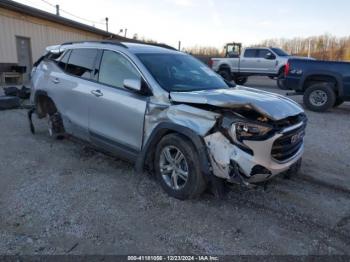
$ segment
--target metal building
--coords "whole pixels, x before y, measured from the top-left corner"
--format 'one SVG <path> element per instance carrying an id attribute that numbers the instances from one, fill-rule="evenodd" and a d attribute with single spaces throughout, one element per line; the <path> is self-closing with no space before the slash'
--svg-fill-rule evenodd
<path id="1" fill-rule="evenodd" d="M 129 39 L 66 18 L 37 9 L 9 0 L 0 0 L 0 84 L 7 84 L 17 82 L 17 84 L 27 80 L 33 63 L 41 56 L 46 46 L 53 45 L 69 41 L 116 39 L 122 41 L 129 41 Z"/>

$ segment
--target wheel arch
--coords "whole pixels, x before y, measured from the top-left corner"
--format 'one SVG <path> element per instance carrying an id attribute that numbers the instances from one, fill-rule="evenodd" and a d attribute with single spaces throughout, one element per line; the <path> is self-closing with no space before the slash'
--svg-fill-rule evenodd
<path id="1" fill-rule="evenodd" d="M 301 90 L 304 92 L 307 88 L 316 83 L 327 83 L 331 84 L 334 91 L 337 95 L 342 96 L 343 96 L 343 86 L 341 78 L 338 74 L 334 73 L 318 71 L 314 71 L 304 76 L 301 82 Z"/>
<path id="2" fill-rule="evenodd" d="M 153 170 L 153 165 L 155 152 L 157 145 L 162 138 L 167 135 L 173 133 L 182 135 L 192 142 L 193 145 L 198 154 L 200 167 L 201 172 L 206 176 L 208 176 L 211 174 L 210 169 L 210 165 L 209 158 L 204 141 L 199 135 L 189 128 L 173 123 L 168 122 L 159 124 L 152 132 L 149 138 L 138 157 L 136 161 L 135 168 L 137 172 L 141 172 L 145 170 L 145 167 L 147 167 L 151 170 Z"/>
<path id="3" fill-rule="evenodd" d="M 224 63 L 220 64 L 218 68 L 219 68 L 219 71 L 224 70 L 228 70 L 231 74 L 231 68 L 227 63 Z"/>
<path id="4" fill-rule="evenodd" d="M 36 110 L 36 112 L 39 118 L 43 118 L 48 114 L 52 114 L 56 112 L 57 112 L 57 108 L 52 98 L 48 95 L 46 91 L 41 90 L 37 90 L 35 93 L 34 98 L 34 103 Z"/>

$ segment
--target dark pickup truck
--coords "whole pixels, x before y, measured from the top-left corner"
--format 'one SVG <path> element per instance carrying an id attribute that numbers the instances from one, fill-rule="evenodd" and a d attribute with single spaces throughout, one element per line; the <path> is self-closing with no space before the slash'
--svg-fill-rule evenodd
<path id="1" fill-rule="evenodd" d="M 323 61 L 312 60 L 290 59 L 285 68 L 285 74 L 284 87 L 295 91 L 295 93 L 288 95 L 303 95 L 303 100 L 306 107 L 310 110 L 319 112 L 323 112 L 333 107 L 336 107 L 340 105 L 345 101 L 350 101 L 350 62 L 345 62 Z"/>

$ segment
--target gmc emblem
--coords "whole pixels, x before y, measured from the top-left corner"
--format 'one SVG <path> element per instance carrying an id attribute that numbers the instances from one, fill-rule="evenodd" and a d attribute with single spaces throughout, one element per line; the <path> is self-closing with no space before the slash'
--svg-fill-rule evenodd
<path id="1" fill-rule="evenodd" d="M 300 132 L 296 134 L 291 137 L 291 144 L 293 144 L 297 143 L 301 140 L 302 140 L 304 136 L 304 132 L 302 132 L 304 131 Z"/>

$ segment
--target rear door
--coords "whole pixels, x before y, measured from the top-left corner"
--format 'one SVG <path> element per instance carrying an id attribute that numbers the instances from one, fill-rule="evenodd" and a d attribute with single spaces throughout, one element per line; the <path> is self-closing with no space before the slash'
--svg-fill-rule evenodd
<path id="1" fill-rule="evenodd" d="M 106 50 L 101 54 L 101 59 L 98 77 L 98 82 L 94 84 L 94 89 L 89 96 L 89 131 L 91 139 L 94 143 L 107 149 L 121 154 L 127 158 L 132 158 L 140 151 L 142 146 L 144 119 L 148 97 L 124 88 L 123 83 L 125 79 L 141 80 L 141 75 L 133 63 L 123 54 L 115 51 Z"/>
<path id="2" fill-rule="evenodd" d="M 240 62 L 240 72 L 245 73 L 255 73 L 259 72 L 258 64 L 257 59 L 258 61 L 258 50 L 254 48 L 246 48 Z"/>
<path id="3" fill-rule="evenodd" d="M 95 73 L 94 67 L 97 58 L 98 50 L 89 48 L 77 48 L 65 53 L 65 56 L 56 63 L 62 69 L 51 72 L 50 81 L 53 86 L 50 91 L 61 115 L 62 115 L 65 127 L 67 132 L 75 136 L 85 140 L 89 140 L 88 125 L 88 100 L 94 87 L 92 86 Z"/>

